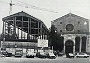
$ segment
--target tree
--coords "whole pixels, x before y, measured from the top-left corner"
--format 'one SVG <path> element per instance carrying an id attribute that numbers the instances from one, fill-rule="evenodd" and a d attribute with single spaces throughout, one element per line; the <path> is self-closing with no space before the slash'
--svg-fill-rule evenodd
<path id="1" fill-rule="evenodd" d="M 51 28 L 51 30 L 49 34 L 50 38 L 49 37 L 51 44 L 51 48 L 53 45 L 53 49 L 56 50 L 62 51 L 63 49 L 64 43 L 63 45 L 63 40 L 64 38 L 60 35 L 62 34 L 58 34 L 56 29 L 54 25 L 52 25 Z"/>

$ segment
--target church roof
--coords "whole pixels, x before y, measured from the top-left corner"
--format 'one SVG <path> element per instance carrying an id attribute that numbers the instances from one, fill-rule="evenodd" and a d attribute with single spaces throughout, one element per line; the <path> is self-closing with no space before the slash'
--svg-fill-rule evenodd
<path id="1" fill-rule="evenodd" d="M 67 14 L 54 20 L 52 21 L 54 22 L 58 20 L 59 19 L 64 19 L 68 17 L 75 17 L 81 19 L 88 21 L 90 20 L 83 17 L 76 15 L 70 12 L 70 13 Z"/>

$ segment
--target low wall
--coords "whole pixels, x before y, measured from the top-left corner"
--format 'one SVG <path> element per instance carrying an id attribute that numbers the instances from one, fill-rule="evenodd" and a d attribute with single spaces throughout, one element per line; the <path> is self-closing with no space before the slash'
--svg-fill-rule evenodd
<path id="1" fill-rule="evenodd" d="M 31 42 L 12 42 L 8 41 L 2 42 L 1 40 L 1 45 L 6 48 L 36 48 L 37 47 L 37 43 Z"/>

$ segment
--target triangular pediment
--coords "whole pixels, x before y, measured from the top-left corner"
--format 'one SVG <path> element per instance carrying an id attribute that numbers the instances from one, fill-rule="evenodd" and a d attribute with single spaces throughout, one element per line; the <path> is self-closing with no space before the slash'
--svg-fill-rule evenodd
<path id="1" fill-rule="evenodd" d="M 54 20 L 52 21 L 56 21 L 68 18 L 72 18 L 73 17 L 78 19 L 87 20 L 89 19 L 87 19 L 82 17 L 74 14 L 73 13 L 69 13 L 65 15 Z"/>

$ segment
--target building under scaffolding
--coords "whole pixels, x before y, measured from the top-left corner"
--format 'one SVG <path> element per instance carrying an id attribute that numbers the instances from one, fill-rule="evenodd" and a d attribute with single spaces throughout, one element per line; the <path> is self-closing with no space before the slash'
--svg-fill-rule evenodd
<path id="1" fill-rule="evenodd" d="M 3 44 L 0 44 L 4 46 L 2 47 L 10 48 L 11 46 L 11 48 L 16 46 L 17 44 L 17 47 L 25 48 L 29 47 L 27 48 L 33 48 L 33 46 L 36 47 L 37 45 L 37 40 L 38 38 L 43 39 L 41 38 L 46 39 L 47 39 L 48 35 L 48 31 L 49 32 L 47 28 L 44 23 L 40 20 L 22 11 L 23 12 L 19 12 L 15 14 L 5 17 L 2 19 L 3 23 L 3 32 L 2 36 L 3 34 L 3 39 L 2 40 Z"/>

